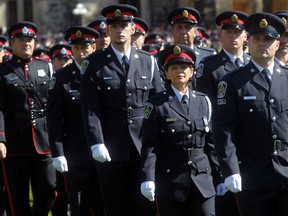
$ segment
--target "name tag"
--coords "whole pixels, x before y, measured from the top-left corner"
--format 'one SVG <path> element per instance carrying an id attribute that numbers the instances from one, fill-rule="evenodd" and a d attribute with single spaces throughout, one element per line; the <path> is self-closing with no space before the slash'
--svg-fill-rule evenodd
<path id="1" fill-rule="evenodd" d="M 104 80 L 112 80 L 114 78 L 112 77 L 103 77 Z"/>
<path id="2" fill-rule="evenodd" d="M 177 118 L 166 118 L 166 122 L 176 122 L 177 120 Z"/>
<path id="3" fill-rule="evenodd" d="M 247 100 L 256 100 L 256 96 L 244 96 L 244 98 L 242 99 Z"/>

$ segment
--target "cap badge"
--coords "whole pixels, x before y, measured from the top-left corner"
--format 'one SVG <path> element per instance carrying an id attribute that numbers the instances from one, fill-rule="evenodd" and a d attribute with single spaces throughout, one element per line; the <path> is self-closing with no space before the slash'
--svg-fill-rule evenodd
<path id="1" fill-rule="evenodd" d="M 175 46 L 173 49 L 173 53 L 176 54 L 182 53 L 181 52 L 181 48 L 179 46 Z"/>
<path id="2" fill-rule="evenodd" d="M 188 17 L 189 14 L 187 10 L 183 10 L 182 15 L 183 18 L 188 18 Z"/>
<path id="3" fill-rule="evenodd" d="M 22 32 L 23 34 L 27 34 L 28 32 L 28 30 L 26 26 L 22 28 Z"/>
<path id="4" fill-rule="evenodd" d="M 116 9 L 114 13 L 115 17 L 121 17 L 121 11 L 118 9 Z"/>
<path id="5" fill-rule="evenodd" d="M 231 21 L 233 22 L 237 22 L 238 18 L 239 17 L 235 14 L 234 13 L 231 17 Z"/>
<path id="6" fill-rule="evenodd" d="M 100 23 L 100 27 L 101 29 L 105 29 L 106 25 L 103 21 Z"/>
<path id="7" fill-rule="evenodd" d="M 41 52 L 40 57 L 43 58 L 45 57 L 45 53 L 43 52 Z"/>
<path id="8" fill-rule="evenodd" d="M 266 19 L 262 19 L 259 24 L 259 27 L 262 28 L 267 28 L 268 27 L 268 23 Z"/>
<path id="9" fill-rule="evenodd" d="M 285 17 L 282 17 L 282 20 L 285 25 L 287 24 L 287 19 L 286 21 Z"/>
<path id="10" fill-rule="evenodd" d="M 64 55 L 66 54 L 66 49 L 63 47 L 60 52 L 63 56 Z"/>
<path id="11" fill-rule="evenodd" d="M 79 29 L 76 33 L 76 37 L 82 37 L 82 33 Z"/>

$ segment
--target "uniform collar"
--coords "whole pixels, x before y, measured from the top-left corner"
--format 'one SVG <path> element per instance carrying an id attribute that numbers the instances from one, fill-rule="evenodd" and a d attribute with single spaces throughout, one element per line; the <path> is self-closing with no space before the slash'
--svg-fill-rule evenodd
<path id="1" fill-rule="evenodd" d="M 245 52 L 243 52 L 241 56 L 238 57 L 234 56 L 227 51 L 223 48 L 223 50 L 228 57 L 229 57 L 232 62 L 235 62 L 236 58 L 239 58 L 240 59 L 243 64 L 244 62 L 243 53 Z"/>
<path id="2" fill-rule="evenodd" d="M 11 60 L 19 64 L 26 64 L 32 61 L 32 57 L 27 59 L 19 58 L 21 57 L 14 55 L 16 54 L 13 54 L 11 59 L 13 59 Z"/>
<path id="3" fill-rule="evenodd" d="M 178 100 L 181 102 L 182 98 L 184 94 L 177 89 L 172 85 L 171 86 Z M 187 95 L 189 101 L 189 87 L 187 91 L 185 94 L 186 95 Z"/>

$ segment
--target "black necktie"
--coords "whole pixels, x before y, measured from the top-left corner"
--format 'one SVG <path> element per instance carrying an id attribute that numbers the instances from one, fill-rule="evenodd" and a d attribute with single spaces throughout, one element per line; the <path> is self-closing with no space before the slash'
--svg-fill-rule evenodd
<path id="1" fill-rule="evenodd" d="M 264 76 L 265 79 L 269 86 L 270 88 L 271 84 L 271 81 L 268 75 L 270 73 L 268 69 L 266 68 L 264 68 L 261 72 Z"/>
<path id="2" fill-rule="evenodd" d="M 125 54 L 122 58 L 122 65 L 123 69 L 127 72 L 129 71 L 129 64 L 128 59 L 126 55 Z"/>
<path id="3" fill-rule="evenodd" d="M 181 102 L 182 105 L 185 112 L 188 114 L 188 96 L 184 94 L 182 97 Z"/>
<path id="4" fill-rule="evenodd" d="M 236 66 L 238 67 L 242 66 L 242 62 L 240 58 L 236 58 L 235 63 Z"/>

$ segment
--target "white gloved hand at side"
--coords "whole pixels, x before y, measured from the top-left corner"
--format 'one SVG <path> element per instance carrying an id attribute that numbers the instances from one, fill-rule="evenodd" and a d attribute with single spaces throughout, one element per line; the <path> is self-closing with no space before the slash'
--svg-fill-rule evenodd
<path id="1" fill-rule="evenodd" d="M 96 144 L 92 146 L 91 147 L 92 153 L 92 157 L 97 161 L 101 162 L 102 163 L 107 161 L 111 161 L 111 158 L 109 154 L 108 150 L 104 144 Z"/>
<path id="2" fill-rule="evenodd" d="M 227 189 L 224 183 L 221 183 L 217 185 L 216 188 L 216 195 L 219 196 L 223 196 L 227 191 Z"/>
<path id="3" fill-rule="evenodd" d="M 64 172 L 68 172 L 68 166 L 67 161 L 65 157 L 66 156 L 58 156 L 60 157 L 52 158 L 52 166 L 58 171 L 62 173 Z"/>
<path id="4" fill-rule="evenodd" d="M 242 180 L 240 174 L 234 174 L 230 176 L 229 176 L 225 179 L 224 183 L 228 190 L 232 191 L 234 193 L 240 192 L 242 189 Z"/>
<path id="5" fill-rule="evenodd" d="M 146 197 L 149 201 L 153 201 L 155 200 L 154 196 L 155 198 L 155 185 L 154 181 L 146 181 L 141 184 L 141 194 Z"/>

